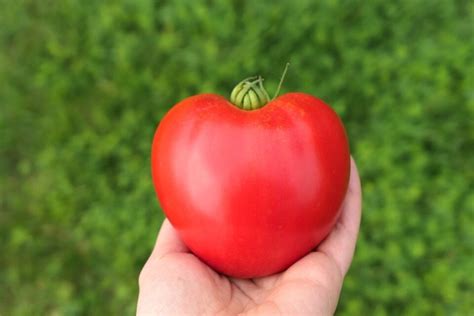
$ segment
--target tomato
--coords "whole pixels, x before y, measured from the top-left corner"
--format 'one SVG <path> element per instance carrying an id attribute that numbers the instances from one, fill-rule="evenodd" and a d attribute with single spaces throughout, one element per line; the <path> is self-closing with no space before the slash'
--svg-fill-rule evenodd
<path id="1" fill-rule="evenodd" d="M 284 270 L 300 258 L 315 248 L 329 233 L 339 216 L 340 208 L 347 189 L 350 169 L 350 156 L 348 142 L 343 125 L 335 112 L 321 100 L 305 93 L 289 93 L 276 98 L 256 110 L 251 99 L 244 105 L 252 110 L 238 108 L 223 97 L 212 94 L 203 94 L 190 97 L 178 103 L 167 113 L 158 126 L 153 140 L 151 161 L 153 181 L 158 198 L 166 215 L 191 251 L 215 270 L 229 276 L 245 278 L 264 276 Z"/>

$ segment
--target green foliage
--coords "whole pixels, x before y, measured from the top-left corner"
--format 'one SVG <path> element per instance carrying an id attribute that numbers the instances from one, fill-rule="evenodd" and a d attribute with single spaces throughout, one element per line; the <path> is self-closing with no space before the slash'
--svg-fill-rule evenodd
<path id="1" fill-rule="evenodd" d="M 150 251 L 162 218 L 153 190 L 149 168 L 149 151 L 154 129 L 164 113 L 181 98 L 204 91 L 227 95 L 235 84 L 248 75 L 260 74 L 266 77 L 268 91 L 273 92 L 286 61 L 292 64 L 283 89 L 304 91 L 318 96 L 334 106 L 344 121 L 362 177 L 364 194 L 364 214 L 356 257 L 344 287 L 338 311 L 339 315 L 465 315 L 474 310 L 474 217 L 473 174 L 474 128 L 474 59 L 473 10 L 467 1 L 384 1 L 291 0 L 287 1 L 153 1 L 149 0 L 99 1 L 14 1 L 0 0 L 0 310 L 1 315 L 26 315 L 45 314 L 88 315 L 133 314 L 137 293 L 137 276 Z"/>

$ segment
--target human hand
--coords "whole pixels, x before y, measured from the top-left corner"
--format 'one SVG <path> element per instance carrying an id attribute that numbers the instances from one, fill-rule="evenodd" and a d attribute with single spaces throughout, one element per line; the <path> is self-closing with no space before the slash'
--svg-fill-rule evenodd
<path id="1" fill-rule="evenodd" d="M 262 278 L 246 279 L 231 278 L 217 273 L 193 255 L 180 239 L 177 233 L 167 219 L 163 223 L 154 250 L 140 273 L 139 282 L 140 291 L 138 299 L 137 315 L 305 315 L 332 315 L 336 309 L 344 277 L 348 270 L 352 260 L 359 228 L 361 213 L 361 192 L 360 181 L 355 163 L 351 159 L 351 172 L 348 190 L 343 204 L 340 218 L 328 237 L 312 252 L 305 256 L 283 272 Z"/>

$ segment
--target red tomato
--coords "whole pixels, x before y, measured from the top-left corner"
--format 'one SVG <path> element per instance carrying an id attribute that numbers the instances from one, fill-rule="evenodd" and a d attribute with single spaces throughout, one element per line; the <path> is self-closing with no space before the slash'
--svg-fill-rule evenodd
<path id="1" fill-rule="evenodd" d="M 303 93 L 289 93 L 275 99 L 259 109 L 250 111 L 239 109 L 224 98 L 213 94 L 203 94 L 187 98 L 172 108 L 162 120 L 155 134 L 152 147 L 152 173 L 156 192 L 164 212 L 183 240 L 193 253 L 214 269 L 229 276 L 246 278 L 263 276 L 282 271 L 316 247 L 328 234 L 338 218 L 340 207 L 346 192 L 350 169 L 350 156 L 348 142 L 343 125 L 334 111 L 319 99 Z"/>

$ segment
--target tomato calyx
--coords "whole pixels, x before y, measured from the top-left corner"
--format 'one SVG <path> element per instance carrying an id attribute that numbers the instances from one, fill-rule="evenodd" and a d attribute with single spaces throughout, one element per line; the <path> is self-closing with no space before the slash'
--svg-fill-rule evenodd
<path id="1" fill-rule="evenodd" d="M 287 72 L 290 63 L 287 63 L 283 73 L 280 80 L 277 90 L 273 98 L 271 100 L 269 96 L 263 85 L 264 79 L 260 76 L 255 76 L 247 78 L 238 83 L 234 88 L 231 93 L 230 98 L 231 103 L 241 109 L 246 110 L 255 110 L 260 108 L 264 106 L 269 102 L 276 98 L 280 91 L 282 84 Z"/>
<path id="2" fill-rule="evenodd" d="M 262 107 L 269 102 L 270 98 L 267 92 L 263 86 L 263 78 L 260 76 L 253 76 L 255 77 L 250 77 L 243 80 L 239 83 L 236 86 L 233 90 L 230 97 L 230 101 L 239 108 L 245 110 L 254 110 Z"/>

